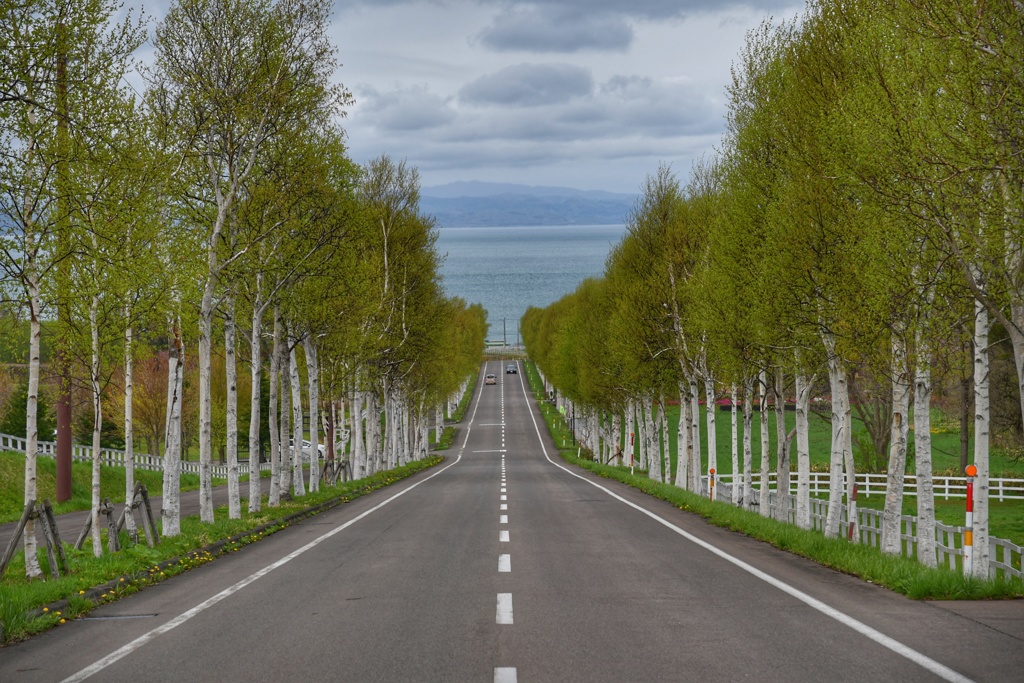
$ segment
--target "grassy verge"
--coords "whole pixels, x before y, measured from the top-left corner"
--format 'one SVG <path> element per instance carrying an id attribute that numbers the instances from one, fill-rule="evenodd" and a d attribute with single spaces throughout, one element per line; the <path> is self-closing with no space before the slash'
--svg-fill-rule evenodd
<path id="1" fill-rule="evenodd" d="M 11 642 L 45 630 L 87 612 L 95 606 L 133 593 L 149 585 L 215 559 L 219 555 L 236 550 L 305 517 L 344 503 L 442 462 L 442 456 L 431 457 L 359 480 L 323 488 L 318 492 L 251 515 L 245 512 L 239 520 L 228 520 L 226 506 L 216 509 L 214 524 L 202 524 L 196 516 L 183 519 L 181 536 L 163 539 L 154 549 L 143 544 L 129 545 L 125 532 L 120 539 L 127 548 L 118 553 L 94 558 L 88 541 L 82 551 L 75 551 L 66 545 L 72 572 L 58 580 L 30 581 L 24 577 L 24 555 L 17 555 L 0 581 L 0 642 Z"/>
<path id="2" fill-rule="evenodd" d="M 984 581 L 946 569 L 928 568 L 909 558 L 886 555 L 874 547 L 850 543 L 844 540 L 826 538 L 820 533 L 801 529 L 725 503 L 715 502 L 668 484 L 655 482 L 642 473 L 631 474 L 629 468 L 604 465 L 592 461 L 588 452 L 576 458 L 577 447 L 572 446 L 564 421 L 556 411 L 541 403 L 545 421 L 563 459 L 572 464 L 589 470 L 600 476 L 621 482 L 687 511 L 695 513 L 715 525 L 735 531 L 812 560 L 824 566 L 853 575 L 916 599 L 984 599 L 1019 597 L 1024 596 L 1024 582 L 1013 580 Z M 531 364 L 527 364 L 527 372 L 535 397 L 543 398 L 538 390 L 539 380 Z M 567 446 L 561 446 L 563 437 Z"/>

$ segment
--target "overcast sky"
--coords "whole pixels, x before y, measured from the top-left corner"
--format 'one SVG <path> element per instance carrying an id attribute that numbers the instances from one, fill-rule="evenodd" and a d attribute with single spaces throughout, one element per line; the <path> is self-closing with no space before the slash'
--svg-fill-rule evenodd
<path id="1" fill-rule="evenodd" d="M 337 77 L 356 97 L 344 122 L 352 158 L 360 164 L 385 152 L 419 168 L 424 186 L 475 180 L 632 192 L 665 160 L 684 178 L 694 159 L 715 149 L 724 129 L 725 87 L 747 31 L 757 26 L 764 17 L 790 18 L 802 9 L 802 0 L 535 0 L 336 0 L 331 33 L 342 65 Z M 165 12 L 146 2 L 157 19 Z M 167 0 L 155 4 L 166 9 Z"/>

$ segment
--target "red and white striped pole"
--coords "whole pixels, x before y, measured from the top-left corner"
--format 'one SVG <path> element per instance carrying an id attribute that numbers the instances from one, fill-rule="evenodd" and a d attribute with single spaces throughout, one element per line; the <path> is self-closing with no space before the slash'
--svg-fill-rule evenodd
<path id="1" fill-rule="evenodd" d="M 973 574 L 973 509 L 974 505 L 973 496 L 973 490 L 974 478 L 977 473 L 977 468 L 974 464 L 966 466 L 965 471 L 967 476 L 966 487 L 966 512 L 965 527 L 963 537 L 963 569 L 965 576 L 969 576 Z"/>

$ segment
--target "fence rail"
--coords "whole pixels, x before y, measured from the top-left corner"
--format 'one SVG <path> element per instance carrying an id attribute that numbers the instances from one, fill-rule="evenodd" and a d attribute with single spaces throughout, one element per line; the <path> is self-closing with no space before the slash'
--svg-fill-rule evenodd
<path id="1" fill-rule="evenodd" d="M 991 500 L 1024 500 L 1024 479 L 1014 478 L 989 478 L 989 495 Z M 936 499 L 962 499 L 966 497 L 966 478 L 962 476 L 933 476 L 933 494 Z M 858 473 L 856 477 L 859 497 L 884 496 L 886 487 L 886 474 Z M 810 477 L 810 492 L 811 496 L 829 493 L 830 472 L 811 472 Z M 919 487 L 917 475 L 907 474 L 904 478 L 904 495 L 916 497 Z M 797 484 L 796 473 L 790 473 L 790 491 L 795 495 Z M 778 479 L 776 471 L 769 474 L 769 487 L 776 488 Z M 760 488 L 761 472 L 752 472 L 752 479 L 756 488 Z M 728 483 L 734 478 L 731 474 L 716 475 L 716 480 Z"/>
<path id="2" fill-rule="evenodd" d="M 1013 576 L 1024 579 L 1022 564 L 1024 548 L 1008 540 L 989 536 L 989 577 L 993 578 Z M 938 566 L 962 571 L 964 527 L 948 525 L 935 521 L 935 553 Z M 882 511 L 857 507 L 858 542 L 879 548 L 881 544 Z M 796 524 L 796 487 L 794 479 L 789 496 L 784 496 L 781 511 L 778 492 L 774 489 L 769 491 L 770 516 Z M 911 558 L 917 558 L 918 520 L 915 516 L 901 515 L 901 553 Z M 736 505 L 742 504 L 742 491 L 732 487 L 732 475 L 716 476 L 717 499 Z M 824 531 L 828 500 L 810 497 L 810 512 L 812 528 L 818 531 Z M 848 506 L 840 504 L 840 529 L 847 529 L 849 522 Z M 760 478 L 759 473 L 753 477 L 755 484 L 752 490 L 753 504 L 758 505 Z M 1004 482 L 1015 482 L 1018 487 L 1022 480 L 1003 479 Z M 818 493 L 828 493 L 826 474 L 826 484 Z M 702 487 L 707 492 L 706 476 Z M 858 486 L 862 475 L 857 475 Z M 769 481 L 775 484 L 773 475 Z M 943 477 L 955 481 L 955 477 Z M 815 491 L 812 485 L 812 496 Z"/>
<path id="3" fill-rule="evenodd" d="M 143 470 L 164 471 L 163 457 L 136 453 L 134 457 L 134 468 Z M 126 456 L 123 450 L 103 448 L 100 453 L 101 465 L 125 467 Z M 0 450 L 27 452 L 27 439 L 0 433 Z M 73 443 L 72 448 L 72 461 L 92 462 L 92 447 Z M 55 457 L 56 446 L 55 442 L 39 441 L 37 445 L 37 454 L 46 457 Z M 181 460 L 178 470 L 183 473 L 199 474 L 200 466 L 198 462 Z M 228 477 L 228 466 L 224 464 L 211 464 L 212 476 L 223 478 Z M 239 476 L 249 475 L 249 461 L 239 461 Z M 260 471 L 268 471 L 272 468 L 269 462 L 260 463 Z"/>

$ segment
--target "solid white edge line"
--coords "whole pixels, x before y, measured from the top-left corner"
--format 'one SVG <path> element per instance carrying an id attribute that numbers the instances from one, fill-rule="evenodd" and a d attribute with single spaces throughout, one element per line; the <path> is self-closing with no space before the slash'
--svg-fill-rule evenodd
<path id="1" fill-rule="evenodd" d="M 647 516 L 692 542 L 795 598 L 816 610 L 836 620 L 895 653 L 910 660 L 943 679 L 955 683 L 975 683 L 971 679 L 862 622 L 791 586 L 678 527 L 654 513 L 620 496 L 609 489 L 587 478 L 552 460 L 548 453 L 539 430 L 525 382 L 521 382 L 522 388 L 542 451 L 549 463 L 569 474 L 597 488 L 610 496 Z"/>
<path id="2" fill-rule="evenodd" d="M 182 624 L 274 570 L 296 558 L 422 484 L 439 475 L 455 465 L 461 460 L 469 437 L 479 404 L 477 400 L 466 430 L 466 434 L 455 461 L 360 514 L 347 522 L 331 530 L 275 562 L 261 569 L 160 626 L 142 635 L 89 666 L 64 679 L 61 683 L 76 683 L 88 678 L 120 660 L 159 636 Z"/>

